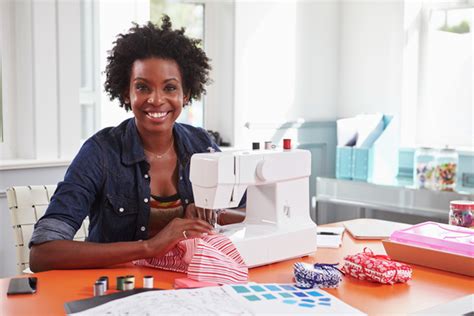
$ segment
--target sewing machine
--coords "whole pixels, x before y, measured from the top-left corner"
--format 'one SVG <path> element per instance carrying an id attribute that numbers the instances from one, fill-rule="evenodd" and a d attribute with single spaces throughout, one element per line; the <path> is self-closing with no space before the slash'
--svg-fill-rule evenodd
<path id="1" fill-rule="evenodd" d="M 307 255 L 315 251 L 317 247 L 316 243 L 317 229 L 309 214 L 309 177 L 311 173 L 311 155 L 309 151 L 296 149 L 294 150 L 261 150 L 194 154 L 191 159 L 190 177 L 196 206 L 207 209 L 219 209 L 237 207 L 242 197 L 247 189 L 246 217 L 242 223 L 221 226 L 223 234 L 227 235 L 235 245 L 248 266 L 253 267 Z"/>

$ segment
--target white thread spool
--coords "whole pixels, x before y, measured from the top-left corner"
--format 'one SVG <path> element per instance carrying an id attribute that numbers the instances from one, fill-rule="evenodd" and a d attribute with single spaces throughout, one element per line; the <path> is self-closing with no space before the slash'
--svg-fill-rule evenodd
<path id="1" fill-rule="evenodd" d="M 150 288 L 148 289 L 154 288 L 154 280 L 153 276 L 144 276 L 143 279 L 143 288 Z"/>
<path id="2" fill-rule="evenodd" d="M 125 281 L 124 284 L 124 290 L 132 290 L 134 289 L 134 285 L 133 282 L 129 281 Z"/>
<path id="3" fill-rule="evenodd" d="M 104 283 L 102 282 L 97 281 L 94 285 L 94 296 L 100 296 L 104 295 Z"/>

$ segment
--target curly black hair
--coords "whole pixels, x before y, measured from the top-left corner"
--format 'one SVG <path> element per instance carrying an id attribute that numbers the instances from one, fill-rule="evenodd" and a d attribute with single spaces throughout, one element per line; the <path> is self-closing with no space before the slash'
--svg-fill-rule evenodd
<path id="1" fill-rule="evenodd" d="M 118 97 L 121 107 L 125 107 L 127 111 L 131 110 L 130 104 L 125 103 L 125 98 L 124 93 L 129 87 L 132 66 L 135 61 L 155 57 L 166 59 L 174 60 L 179 66 L 183 80 L 183 88 L 185 95 L 189 96 L 189 103 L 193 100 L 200 99 L 201 95 L 206 93 L 205 85 L 210 83 L 209 72 L 211 69 L 210 60 L 202 49 L 198 46 L 202 40 L 189 38 L 184 34 L 185 30 L 184 28 L 173 30 L 169 16 L 163 15 L 161 28 L 150 22 L 143 26 L 133 23 L 134 27 L 130 28 L 129 32 L 125 34 L 119 34 L 107 59 L 107 64 L 105 72 L 106 78 L 104 86 L 105 90 L 109 95 L 111 101 Z"/>

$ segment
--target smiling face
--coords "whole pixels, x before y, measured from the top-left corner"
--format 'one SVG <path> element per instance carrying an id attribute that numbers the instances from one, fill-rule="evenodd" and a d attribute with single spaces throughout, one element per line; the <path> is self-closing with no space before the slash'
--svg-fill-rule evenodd
<path id="1" fill-rule="evenodd" d="M 173 60 L 157 58 L 154 57 L 141 60 L 136 60 L 132 66 L 129 89 L 125 99 L 129 101 L 134 114 L 138 130 L 142 136 L 150 134 L 171 132 L 174 123 L 179 116 L 186 101 L 181 74 L 178 64 Z"/>

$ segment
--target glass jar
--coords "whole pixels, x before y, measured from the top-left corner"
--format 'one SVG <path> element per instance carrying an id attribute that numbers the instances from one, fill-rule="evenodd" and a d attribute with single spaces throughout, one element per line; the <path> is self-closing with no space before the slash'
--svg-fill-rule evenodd
<path id="1" fill-rule="evenodd" d="M 420 147 L 415 151 L 414 160 L 414 186 L 417 188 L 433 188 L 435 172 L 436 162 L 435 149 L 428 147 Z"/>
<path id="2" fill-rule="evenodd" d="M 474 211 L 474 201 L 460 200 L 456 201 L 451 201 L 450 204 L 449 220 L 449 224 L 458 226 L 469 227 L 469 228 L 474 227 L 473 217 Z"/>
<path id="3" fill-rule="evenodd" d="M 456 183 L 457 168 L 458 162 L 458 153 L 453 149 L 445 148 L 440 150 L 437 156 L 436 163 L 436 185 L 437 189 L 445 191 L 454 191 Z"/>

